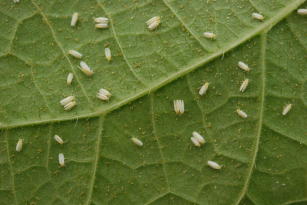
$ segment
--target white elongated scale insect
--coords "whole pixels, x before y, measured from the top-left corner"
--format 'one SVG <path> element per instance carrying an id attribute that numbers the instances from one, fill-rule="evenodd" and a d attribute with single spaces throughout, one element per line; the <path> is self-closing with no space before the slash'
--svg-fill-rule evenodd
<path id="1" fill-rule="evenodd" d="M 205 144 L 205 140 L 204 137 L 197 132 L 195 131 L 192 132 L 193 137 L 197 139 L 197 141 L 201 144 Z"/>
<path id="2" fill-rule="evenodd" d="M 244 92 L 246 89 L 249 83 L 249 79 L 245 79 L 242 83 L 239 90 L 242 92 Z"/>
<path id="3" fill-rule="evenodd" d="M 104 17 L 98 17 L 93 20 L 97 23 L 99 23 L 108 24 L 109 20 L 108 18 Z"/>
<path id="4" fill-rule="evenodd" d="M 263 21 L 264 20 L 264 16 L 262 14 L 256 13 L 254 13 L 256 12 L 252 13 L 252 18 L 257 19 L 255 20 Z"/>
<path id="5" fill-rule="evenodd" d="M 75 99 L 75 96 L 69 96 L 65 98 L 60 101 L 60 104 L 64 106 L 72 101 L 76 100 Z"/>
<path id="6" fill-rule="evenodd" d="M 95 24 L 95 27 L 100 29 L 103 28 L 107 28 L 110 26 L 106 23 L 98 23 L 100 24 Z"/>
<path id="7" fill-rule="evenodd" d="M 160 16 L 156 16 L 151 18 L 147 21 L 146 22 L 147 25 L 149 30 L 153 30 L 157 28 L 160 24 L 161 23 L 161 19 Z"/>
<path id="8" fill-rule="evenodd" d="M 76 104 L 76 101 L 72 101 L 70 102 L 65 105 L 64 106 L 64 110 L 67 111 L 71 110 L 72 108 L 76 106 L 77 102 Z"/>
<path id="9" fill-rule="evenodd" d="M 209 167 L 214 168 L 212 169 L 217 169 L 218 170 L 222 168 L 223 167 L 216 162 L 212 161 L 208 161 L 207 163 Z"/>
<path id="10" fill-rule="evenodd" d="M 105 101 L 109 100 L 112 95 L 109 91 L 103 88 L 102 88 L 98 91 L 97 95 L 97 98 L 101 99 L 101 100 Z"/>
<path id="11" fill-rule="evenodd" d="M 236 111 L 239 116 L 243 118 L 247 118 L 248 116 L 243 110 L 237 109 Z"/>
<path id="12" fill-rule="evenodd" d="M 292 108 L 292 104 L 286 104 L 288 105 L 284 106 L 282 113 L 282 115 L 286 115 L 291 109 Z"/>
<path id="13" fill-rule="evenodd" d="M 74 13 L 73 14 L 71 20 L 71 25 L 72 27 L 76 26 L 78 19 L 79 15 L 80 14 L 76 12 Z"/>
<path id="14" fill-rule="evenodd" d="M 80 64 L 80 69 L 85 75 L 89 76 L 93 75 L 94 72 L 92 70 L 84 61 L 81 61 Z"/>
<path id="15" fill-rule="evenodd" d="M 63 139 L 59 136 L 58 135 L 54 135 L 55 142 L 56 140 L 59 144 L 63 144 L 64 143 Z"/>
<path id="16" fill-rule="evenodd" d="M 16 151 L 18 152 L 22 151 L 23 145 L 23 139 L 19 139 L 17 142 L 16 147 Z"/>
<path id="17" fill-rule="evenodd" d="M 73 73 L 69 73 L 67 77 L 67 85 L 71 85 L 72 81 L 74 76 L 73 77 Z"/>
<path id="18" fill-rule="evenodd" d="M 66 166 L 65 165 L 65 158 L 63 153 L 59 153 L 58 157 L 59 165 L 62 167 Z"/>
<path id="19" fill-rule="evenodd" d="M 307 9 L 298 9 L 297 12 L 299 15 L 307 15 Z"/>
<path id="20" fill-rule="evenodd" d="M 143 146 L 143 142 L 137 138 L 133 137 L 132 136 L 131 141 L 138 146 Z"/>
<path id="21" fill-rule="evenodd" d="M 206 94 L 207 90 L 208 90 L 209 84 L 207 81 L 205 84 L 203 84 L 199 91 L 199 95 L 201 95 L 201 96 L 205 94 Z"/>
<path id="22" fill-rule="evenodd" d="M 250 70 L 249 66 L 245 63 L 241 61 L 238 62 L 238 67 L 245 71 L 248 71 L 246 72 L 250 71 Z"/>
<path id="23" fill-rule="evenodd" d="M 105 48 L 105 56 L 108 61 L 111 61 L 112 57 L 110 48 L 106 47 L 108 48 Z"/>
<path id="24" fill-rule="evenodd" d="M 81 59 L 83 55 L 79 52 L 75 50 L 69 50 L 68 53 L 72 56 L 76 58 Z"/>
<path id="25" fill-rule="evenodd" d="M 195 146 L 200 147 L 201 145 L 201 144 L 198 140 L 197 138 L 193 137 L 190 138 L 192 142 Z"/>
<path id="26" fill-rule="evenodd" d="M 174 109 L 175 113 L 179 115 L 184 113 L 185 109 L 184 108 L 184 101 L 182 100 L 174 100 L 173 104 L 174 102 Z"/>
<path id="27" fill-rule="evenodd" d="M 216 34 L 212 32 L 204 32 L 203 35 L 205 38 L 212 39 L 216 39 Z"/>

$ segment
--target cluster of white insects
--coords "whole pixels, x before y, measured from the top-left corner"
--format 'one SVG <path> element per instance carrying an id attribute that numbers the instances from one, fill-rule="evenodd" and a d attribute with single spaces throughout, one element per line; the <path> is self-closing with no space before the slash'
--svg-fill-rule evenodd
<path id="1" fill-rule="evenodd" d="M 66 111 L 70 110 L 77 105 L 75 98 L 75 96 L 68 96 L 61 100 L 60 103 Z M 194 146 L 200 147 L 206 143 L 205 139 L 199 132 L 193 131 L 190 139 Z M 153 30 L 157 29 L 161 22 L 160 16 L 155 16 L 146 21 L 147 27 L 149 30 Z M 109 19 L 105 17 L 98 17 L 94 19 L 96 29 L 101 29 L 109 27 Z M 184 100 L 174 100 L 174 110 L 177 115 L 181 115 L 185 113 Z M 97 98 L 103 101 L 108 101 L 112 95 L 107 89 L 101 88 L 97 94 Z M 80 61 L 80 69 L 85 75 L 90 76 L 94 74 L 93 70 L 83 61 Z M 210 83 L 206 81 L 201 87 L 198 92 L 201 97 L 206 94 L 208 90 Z M 245 62 L 239 61 L 237 66 L 244 71 L 248 72 L 252 70 Z M 75 12 L 72 16 L 70 26 L 75 27 L 76 26 L 79 18 L 79 13 Z M 75 50 L 69 50 L 68 54 L 78 59 L 82 59 L 83 55 L 79 52 Z M 218 36 L 214 33 L 209 31 L 203 33 L 204 37 L 208 39 L 215 40 Z M 244 92 L 247 88 L 249 84 L 249 79 L 244 79 L 239 89 L 240 92 Z M 16 146 L 16 151 L 21 153 L 23 146 L 24 139 L 18 139 Z M 214 169 L 220 169 L 223 167 L 216 162 L 212 161 L 208 161 L 207 164 L 210 167 Z M 65 165 L 65 158 L 63 153 L 59 153 L 58 158 L 59 166 L 64 167 Z M 106 46 L 105 51 L 105 56 L 108 61 L 111 61 L 112 57 L 110 48 Z M 284 106 L 282 111 L 282 115 L 286 115 L 292 108 L 292 104 L 288 104 Z M 131 140 L 134 144 L 141 147 L 144 145 L 142 141 L 136 137 L 132 137 Z M 252 13 L 252 18 L 261 21 L 265 19 L 263 15 L 258 13 Z M 247 118 L 248 116 L 246 112 L 238 108 L 236 111 L 238 115 L 242 118 Z M 71 85 L 74 78 L 73 73 L 69 73 L 67 77 L 67 85 Z M 59 136 L 55 134 L 54 140 L 60 144 L 64 143 L 63 139 Z M 298 9 L 297 12 L 300 15 L 307 15 L 307 9 Z M 21 0 L 13 0 L 14 3 L 17 3 Z"/>

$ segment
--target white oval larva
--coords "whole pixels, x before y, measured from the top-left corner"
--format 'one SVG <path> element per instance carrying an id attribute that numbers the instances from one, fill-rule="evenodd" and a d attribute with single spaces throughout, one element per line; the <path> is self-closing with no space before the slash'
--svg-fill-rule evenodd
<path id="1" fill-rule="evenodd" d="M 298 9 L 297 12 L 299 15 L 307 15 L 307 9 Z"/>
<path id="2" fill-rule="evenodd" d="M 65 158 L 63 153 L 59 153 L 58 157 L 59 165 L 62 167 L 66 166 L 65 165 Z"/>
<path id="3" fill-rule="evenodd" d="M 22 151 L 23 145 L 23 139 L 19 139 L 16 145 L 16 151 L 18 152 Z"/>
<path id="4" fill-rule="evenodd" d="M 100 24 L 95 24 L 95 27 L 100 29 L 101 28 L 108 28 L 109 27 L 107 23 L 98 23 Z"/>
<path id="5" fill-rule="evenodd" d="M 205 38 L 212 39 L 216 39 L 216 34 L 215 34 L 212 32 L 204 32 L 203 35 Z"/>
<path id="6" fill-rule="evenodd" d="M 70 102 L 65 105 L 64 106 L 64 110 L 67 111 L 71 110 L 72 108 L 76 106 L 77 102 L 76 104 L 76 101 L 72 101 Z"/>
<path id="7" fill-rule="evenodd" d="M 286 115 L 291 109 L 292 108 L 292 104 L 288 104 L 283 108 L 282 115 Z"/>
<path id="8" fill-rule="evenodd" d="M 67 85 L 71 85 L 72 81 L 74 76 L 73 77 L 73 73 L 69 73 L 67 77 Z"/>
<path id="9" fill-rule="evenodd" d="M 244 92 L 246 89 L 249 83 L 249 79 L 245 79 L 242 83 L 239 90 L 242 92 Z"/>
<path id="10" fill-rule="evenodd" d="M 201 144 L 205 144 L 205 140 L 203 136 L 201 136 L 198 132 L 194 131 L 192 133 L 193 137 L 197 139 L 197 141 Z"/>
<path id="11" fill-rule="evenodd" d="M 55 142 L 56 140 L 59 144 L 63 144 L 64 143 L 63 139 L 59 136 L 58 135 L 54 135 Z"/>
<path id="12" fill-rule="evenodd" d="M 143 146 L 143 142 L 137 138 L 133 137 L 132 136 L 131 141 L 138 146 Z"/>
<path id="13" fill-rule="evenodd" d="M 250 71 L 250 70 L 249 66 L 245 63 L 241 61 L 238 62 L 238 67 L 245 71 Z"/>
<path id="14" fill-rule="evenodd" d="M 79 52 L 75 50 L 69 50 L 68 53 L 72 56 L 76 58 L 81 59 L 83 55 Z"/>
<path id="15" fill-rule="evenodd" d="M 247 118 L 248 116 L 243 110 L 237 109 L 236 111 L 239 116 L 243 118 Z"/>
<path id="16" fill-rule="evenodd" d="M 149 30 L 153 30 L 157 28 L 160 24 L 161 20 L 160 16 L 156 16 L 151 18 L 147 21 L 146 22 L 146 23 L 148 27 Z"/>
<path id="17" fill-rule="evenodd" d="M 98 17 L 93 20 L 97 23 L 108 24 L 109 20 L 108 18 L 104 17 Z"/>
<path id="18" fill-rule="evenodd" d="M 174 100 L 173 104 L 174 102 L 174 109 L 175 113 L 179 115 L 184 113 L 184 109 L 185 111 L 184 106 L 184 101 L 182 100 Z"/>
<path id="19" fill-rule="evenodd" d="M 218 170 L 222 168 L 223 167 L 216 162 L 212 161 L 208 161 L 207 163 L 209 167 L 214 168 L 212 169 L 217 169 Z"/>
<path id="20" fill-rule="evenodd" d="M 65 98 L 60 101 L 60 104 L 64 106 L 72 101 L 76 100 L 75 99 L 75 97 L 73 96 L 69 96 Z"/>
<path id="21" fill-rule="evenodd" d="M 193 137 L 190 138 L 192 142 L 196 147 L 200 147 L 201 145 L 201 144 L 198 140 L 197 138 Z"/>
<path id="22" fill-rule="evenodd" d="M 203 84 L 199 91 L 199 95 L 201 95 L 201 96 L 205 94 L 206 94 L 207 90 L 208 90 L 209 84 L 207 81 L 204 85 Z"/>
<path id="23" fill-rule="evenodd" d="M 263 21 L 264 20 L 264 16 L 258 13 L 252 13 L 252 18 L 257 19 L 255 20 Z"/>
<path id="24" fill-rule="evenodd" d="M 97 98 L 101 99 L 101 100 L 105 101 L 109 100 L 112 95 L 109 91 L 103 88 L 102 88 L 98 91 L 97 95 Z"/>
<path id="25" fill-rule="evenodd" d="M 89 76 L 93 75 L 94 72 L 92 70 L 84 61 L 81 61 L 80 64 L 80 69 L 85 75 Z"/>
<path id="26" fill-rule="evenodd" d="M 71 25 L 72 27 L 76 26 L 78 19 L 79 15 L 76 11 L 75 13 L 73 13 L 71 20 Z"/>
<path id="27" fill-rule="evenodd" d="M 106 47 L 108 48 L 105 48 L 105 56 L 108 61 L 111 61 L 112 57 L 110 48 Z"/>

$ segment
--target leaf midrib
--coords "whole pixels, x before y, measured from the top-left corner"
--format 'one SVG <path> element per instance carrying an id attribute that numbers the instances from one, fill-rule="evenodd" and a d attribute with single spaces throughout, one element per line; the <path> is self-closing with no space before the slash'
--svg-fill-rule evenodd
<path id="1" fill-rule="evenodd" d="M 14 123 L 6 125 L 0 124 L 0 130 L 5 129 L 10 129 L 18 127 L 26 126 L 30 126 L 40 124 L 44 124 L 65 121 L 87 118 L 97 117 L 101 115 L 104 115 L 125 105 L 168 84 L 169 83 L 185 75 L 203 65 L 207 63 L 233 49 L 255 36 L 263 32 L 271 29 L 272 27 L 283 19 L 299 6 L 301 4 L 305 2 L 305 0 L 297 0 L 295 1 L 279 11 L 275 16 L 268 20 L 264 22 L 254 29 L 253 32 L 245 33 L 247 34 L 240 39 L 233 42 L 226 47 L 210 55 L 205 58 L 201 58 L 197 61 L 187 66 L 181 70 L 172 74 L 167 78 L 156 83 L 150 88 L 147 88 L 139 92 L 138 92 L 122 101 L 118 102 L 103 110 L 98 110 L 94 112 L 68 117 L 64 117 L 42 120 L 38 120 L 23 122 Z M 43 10 L 40 10 L 42 15 Z M 45 15 L 46 20 L 48 20 Z M 49 28 L 51 25 L 49 23 Z"/>

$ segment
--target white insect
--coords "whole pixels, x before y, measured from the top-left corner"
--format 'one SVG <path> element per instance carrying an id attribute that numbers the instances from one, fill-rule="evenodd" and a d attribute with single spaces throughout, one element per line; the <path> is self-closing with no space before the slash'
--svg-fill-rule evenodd
<path id="1" fill-rule="evenodd" d="M 207 90 L 208 90 L 209 84 L 207 81 L 205 84 L 203 84 L 199 91 L 199 95 L 201 95 L 201 96 L 205 94 L 206 94 Z"/>
<path id="2" fill-rule="evenodd" d="M 218 170 L 222 168 L 223 167 L 216 162 L 212 161 L 209 161 L 207 162 L 208 166 L 209 166 L 214 169 L 217 169 Z"/>
<path id="3" fill-rule="evenodd" d="M 69 96 L 65 98 L 60 101 L 60 104 L 64 106 L 65 105 L 75 100 L 75 97 L 73 96 Z"/>
<path id="4" fill-rule="evenodd" d="M 212 32 L 204 32 L 203 34 L 205 38 L 212 39 L 216 39 L 216 34 L 215 34 Z"/>
<path id="5" fill-rule="evenodd" d="M 190 138 L 192 142 L 195 146 L 200 147 L 201 145 L 197 138 L 193 137 Z"/>
<path id="6" fill-rule="evenodd" d="M 23 139 L 19 139 L 16 145 L 16 151 L 18 152 L 22 151 L 23 145 Z"/>
<path id="7" fill-rule="evenodd" d="M 109 27 L 107 23 L 98 23 L 100 24 L 95 24 L 95 27 L 100 29 L 101 28 L 108 28 Z"/>
<path id="8" fill-rule="evenodd" d="M 249 83 L 249 79 L 245 79 L 242 83 L 240 87 L 240 91 L 243 92 L 245 91 Z"/>
<path id="9" fill-rule="evenodd" d="M 83 55 L 79 52 L 75 50 L 69 50 L 68 53 L 72 56 L 76 58 L 81 59 Z"/>
<path id="10" fill-rule="evenodd" d="M 13 0 L 14 3 L 19 3 L 21 1 L 19 0 Z"/>
<path id="11" fill-rule="evenodd" d="M 174 100 L 173 104 L 174 102 L 174 107 L 175 113 L 179 115 L 184 113 L 184 101 L 182 100 Z"/>
<path id="12" fill-rule="evenodd" d="M 205 144 L 205 140 L 203 136 L 201 136 L 198 132 L 194 131 L 193 130 L 192 134 L 195 139 L 197 139 L 197 141 L 201 144 Z"/>
<path id="13" fill-rule="evenodd" d="M 157 28 L 160 24 L 161 23 L 161 19 L 160 16 L 156 16 L 151 18 L 147 21 L 146 22 L 147 25 L 149 30 L 153 30 Z"/>
<path id="14" fill-rule="evenodd" d="M 299 15 L 307 15 L 307 9 L 298 9 L 297 12 Z"/>
<path id="15" fill-rule="evenodd" d="M 283 108 L 282 115 L 286 115 L 291 109 L 292 108 L 292 104 L 288 104 Z"/>
<path id="16" fill-rule="evenodd" d="M 76 106 L 76 101 L 72 101 L 68 103 L 69 104 L 64 105 L 64 110 L 67 111 L 71 110 L 72 108 Z"/>
<path id="17" fill-rule="evenodd" d="M 64 143 L 63 139 L 59 136 L 58 135 L 54 135 L 55 142 L 56 140 L 59 144 L 63 144 Z"/>
<path id="18" fill-rule="evenodd" d="M 243 110 L 237 109 L 236 111 L 239 116 L 243 118 L 247 118 L 248 116 Z"/>
<path id="19" fill-rule="evenodd" d="M 105 48 L 105 56 L 108 61 L 111 61 L 112 57 L 110 48 L 106 47 L 108 48 Z"/>
<path id="20" fill-rule="evenodd" d="M 58 158 L 59 163 L 61 167 L 64 167 L 65 165 L 65 158 L 63 153 L 59 153 Z"/>
<path id="21" fill-rule="evenodd" d="M 97 94 L 97 98 L 101 99 L 101 100 L 105 101 L 109 100 L 112 95 L 109 91 L 103 88 L 101 88 Z"/>
<path id="22" fill-rule="evenodd" d="M 71 85 L 72 81 L 74 76 L 73 77 L 73 73 L 69 73 L 67 77 L 67 85 Z"/>
<path id="23" fill-rule="evenodd" d="M 89 76 L 93 75 L 94 72 L 93 71 L 84 61 L 81 61 L 80 64 L 80 69 L 85 75 Z"/>
<path id="24" fill-rule="evenodd" d="M 71 25 L 72 27 L 76 26 L 78 19 L 79 15 L 76 11 L 75 13 L 73 13 L 71 20 Z"/>
<path id="25" fill-rule="evenodd" d="M 245 71 L 250 71 L 250 70 L 249 66 L 245 63 L 241 61 L 238 62 L 238 67 Z"/>
<path id="26" fill-rule="evenodd" d="M 264 16 L 258 13 L 252 13 L 252 18 L 256 19 L 257 20 L 263 21 L 264 20 Z"/>
<path id="27" fill-rule="evenodd" d="M 143 146 L 143 142 L 137 138 L 133 137 L 132 136 L 131 141 L 138 146 Z"/>
<path id="28" fill-rule="evenodd" d="M 93 20 L 97 23 L 99 23 L 108 24 L 109 20 L 108 18 L 104 17 L 98 17 Z"/>

